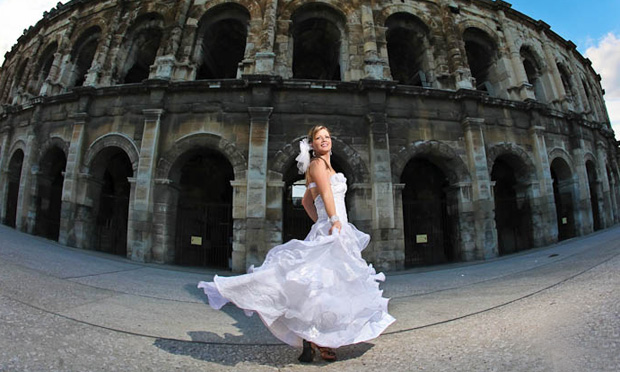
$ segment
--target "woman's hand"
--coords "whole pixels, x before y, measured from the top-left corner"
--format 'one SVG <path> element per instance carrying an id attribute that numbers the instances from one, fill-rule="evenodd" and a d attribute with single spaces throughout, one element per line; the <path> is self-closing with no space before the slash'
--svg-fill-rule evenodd
<path id="1" fill-rule="evenodd" d="M 335 221 L 332 225 L 332 226 L 329 231 L 330 235 L 332 235 L 334 230 L 337 230 L 339 234 L 340 233 L 342 228 L 342 225 L 340 221 Z"/>

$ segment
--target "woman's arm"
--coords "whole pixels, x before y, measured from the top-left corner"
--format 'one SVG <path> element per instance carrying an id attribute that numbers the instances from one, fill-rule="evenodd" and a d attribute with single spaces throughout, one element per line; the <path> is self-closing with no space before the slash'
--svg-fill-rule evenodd
<path id="1" fill-rule="evenodd" d="M 308 169 L 311 179 L 317 184 L 317 190 L 323 200 L 328 217 L 332 217 L 336 215 L 336 208 L 331 186 L 330 179 L 331 175 L 328 169 L 326 169 L 325 164 L 319 161 L 312 161 Z M 334 228 L 341 229 L 341 224 L 339 220 L 331 224 L 330 234 Z"/>
<path id="2" fill-rule="evenodd" d="M 302 204 L 306 212 L 313 222 L 316 222 L 318 218 L 318 214 L 312 197 L 312 194 L 309 188 L 307 188 L 304 195 L 302 199 Z"/>

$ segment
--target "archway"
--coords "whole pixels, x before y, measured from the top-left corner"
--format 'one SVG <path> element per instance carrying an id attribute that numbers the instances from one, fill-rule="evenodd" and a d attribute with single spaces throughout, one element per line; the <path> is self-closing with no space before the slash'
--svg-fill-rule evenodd
<path id="1" fill-rule="evenodd" d="M 598 183 L 599 183 L 597 174 L 596 167 L 593 161 L 589 160 L 586 163 L 586 167 L 590 192 L 590 198 L 592 214 L 593 226 L 594 231 L 602 229 L 602 225 L 601 220 L 599 204 L 598 199 L 599 201 Z"/>
<path id="2" fill-rule="evenodd" d="M 468 64 L 473 78 L 475 79 L 475 89 L 487 92 L 490 96 L 495 96 L 498 90 L 498 80 L 495 70 L 495 66 L 498 58 L 496 44 L 492 38 L 485 32 L 476 28 L 471 27 L 466 29 L 463 35 Z"/>
<path id="3" fill-rule="evenodd" d="M 232 233 L 233 229 L 232 210 L 232 201 L 233 193 L 231 182 L 234 178 L 233 166 L 221 153 L 205 148 L 188 151 L 175 162 L 171 178 L 179 184 L 177 211 L 175 263 L 180 265 L 191 266 L 230 268 L 232 253 Z"/>
<path id="4" fill-rule="evenodd" d="M 59 148 L 54 146 L 45 153 L 42 158 L 39 166 L 40 171 L 37 177 L 38 191 L 36 198 L 36 208 L 37 210 L 35 228 L 35 234 L 53 240 L 58 240 L 60 227 L 60 223 L 62 198 L 62 192 L 64 180 L 64 173 L 66 165 L 66 157 L 64 152 Z"/>
<path id="5" fill-rule="evenodd" d="M 92 170 L 93 180 L 93 195 L 97 201 L 93 208 L 95 218 L 94 245 L 95 250 L 122 256 L 127 256 L 127 230 L 130 194 L 131 188 L 128 178 L 133 177 L 133 171 L 132 164 L 127 154 L 121 149 L 117 147 L 107 147 L 98 153 L 93 162 Z"/>
<path id="6" fill-rule="evenodd" d="M 9 163 L 7 179 L 8 181 L 8 188 L 5 213 L 5 225 L 15 228 L 16 226 L 17 211 L 19 194 L 19 189 L 21 177 L 24 155 L 23 151 L 19 149 L 13 155 Z"/>
<path id="7" fill-rule="evenodd" d="M 197 62 L 199 66 L 195 80 L 210 79 L 233 79 L 237 77 L 239 64 L 244 58 L 247 40 L 250 15 L 246 9 L 236 4 L 224 4 L 215 7 L 207 12 L 201 21 L 199 26 L 200 30 L 199 45 L 197 45 Z"/>
<path id="8" fill-rule="evenodd" d="M 500 255 L 509 254 L 532 247 L 532 213 L 530 203 L 527 194 L 527 186 L 520 175 L 523 171 L 523 166 L 516 157 L 508 155 L 501 155 L 496 159 L 491 172 L 491 179 L 494 183 L 495 217 L 498 239 L 498 249 Z"/>
<path id="9" fill-rule="evenodd" d="M 340 14 L 336 14 L 331 7 L 319 4 L 307 4 L 296 11 L 292 17 L 293 22 L 291 30 L 293 41 L 293 78 L 302 79 L 337 80 L 342 80 L 342 57 L 342 29 L 345 23 Z"/>
<path id="10" fill-rule="evenodd" d="M 436 264 L 454 261 L 457 259 L 452 237 L 453 223 L 448 212 L 448 204 L 446 190 L 449 185 L 448 179 L 443 171 L 429 159 L 417 157 L 410 160 L 404 169 L 401 178 L 401 183 L 405 184 L 402 194 L 405 247 L 405 267 Z"/>
<path id="11" fill-rule="evenodd" d="M 562 158 L 555 158 L 551 164 L 551 174 L 553 181 L 553 188 L 558 227 L 558 240 L 560 241 L 574 237 L 576 234 L 574 214 L 573 195 L 573 187 L 574 183 L 570 169 L 567 163 Z"/>
<path id="12" fill-rule="evenodd" d="M 428 86 L 425 71 L 425 55 L 426 47 L 425 45 L 428 32 L 427 28 L 419 19 L 412 15 L 407 13 L 397 13 L 392 15 L 386 20 L 385 25 L 387 27 L 386 36 L 389 64 L 393 80 L 397 81 L 402 84 L 418 86 Z"/>

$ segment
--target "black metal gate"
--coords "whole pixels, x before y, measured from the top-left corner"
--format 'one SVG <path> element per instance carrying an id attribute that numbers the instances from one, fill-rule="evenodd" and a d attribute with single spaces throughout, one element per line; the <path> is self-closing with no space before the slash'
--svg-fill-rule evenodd
<path id="1" fill-rule="evenodd" d="M 449 228 L 450 224 L 447 212 L 446 203 L 444 200 L 427 200 L 419 201 L 403 200 L 403 209 L 405 244 L 405 266 L 407 267 L 445 263 L 454 259 L 452 255 L 453 250 L 451 246 L 452 240 L 450 237 L 451 232 Z"/>
<path id="2" fill-rule="evenodd" d="M 296 239 L 303 240 L 309 232 L 313 224 L 312 220 L 308 216 L 303 206 L 294 204 L 292 200 L 288 200 L 285 204 L 284 208 L 283 231 L 283 242 L 286 242 L 292 239 Z"/>
<path id="3" fill-rule="evenodd" d="M 230 268 L 230 259 L 232 255 L 232 205 L 228 203 L 203 203 L 201 204 L 180 206 L 178 212 L 176 238 L 176 263 L 180 265 L 191 266 L 211 267 Z"/>

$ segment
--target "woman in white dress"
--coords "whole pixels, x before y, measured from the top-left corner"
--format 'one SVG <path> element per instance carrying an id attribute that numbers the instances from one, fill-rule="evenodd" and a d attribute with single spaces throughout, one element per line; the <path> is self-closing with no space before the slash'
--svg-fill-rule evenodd
<path id="1" fill-rule="evenodd" d="M 300 172 L 306 174 L 307 189 L 301 202 L 310 218 L 315 222 L 305 240 L 293 240 L 270 249 L 261 267 L 250 267 L 247 274 L 229 277 L 214 276 L 213 282 L 199 282 L 198 287 L 203 288 L 213 308 L 219 309 L 230 301 L 250 315 L 256 312 L 267 327 L 278 339 L 295 347 L 304 347 L 298 360 L 311 363 L 316 348 L 324 360 L 332 361 L 337 358 L 332 348 L 363 342 L 377 337 L 395 320 L 387 311 L 388 299 L 383 298 L 378 282 L 386 279 L 382 273 L 378 273 L 361 257 L 361 251 L 368 245 L 370 237 L 348 222 L 345 204 L 346 182 L 344 175 L 333 170 L 330 160 L 332 144 L 329 130 L 323 126 L 314 126 L 306 139 L 300 142 L 300 155 L 296 158 Z"/>

